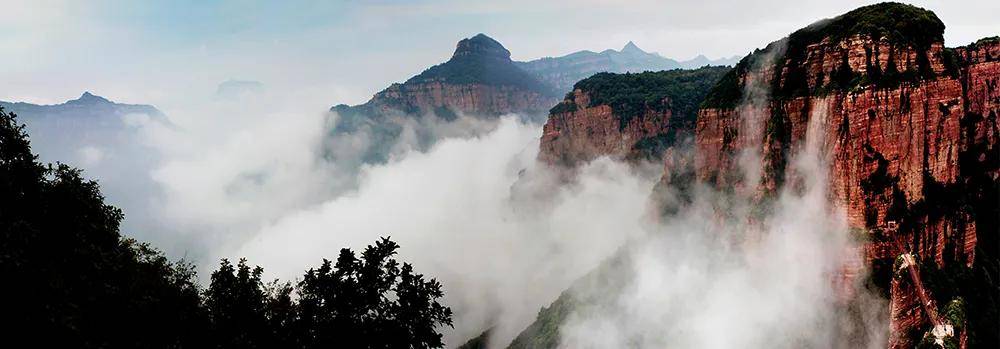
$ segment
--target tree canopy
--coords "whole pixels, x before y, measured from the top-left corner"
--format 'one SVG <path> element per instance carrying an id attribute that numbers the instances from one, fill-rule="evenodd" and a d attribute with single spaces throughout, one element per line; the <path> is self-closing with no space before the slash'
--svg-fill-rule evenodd
<path id="1" fill-rule="evenodd" d="M 0 289 L 9 336 L 5 340 L 40 347 L 103 348 L 272 348 L 276 347 L 433 348 L 444 346 L 438 328 L 451 325 L 451 310 L 437 301 L 443 296 L 440 283 L 415 272 L 410 264 L 398 262 L 393 258 L 400 246 L 386 237 L 369 246 L 358 257 L 349 249 L 342 249 L 335 265 L 326 259 L 318 268 L 310 269 L 299 283 L 262 281 L 263 268 L 250 266 L 243 258 L 235 265 L 223 258 L 206 289 L 199 288 L 192 264 L 184 261 L 171 262 L 153 246 L 122 236 L 118 228 L 124 216 L 121 210 L 105 203 L 96 182 L 84 179 L 80 171 L 63 164 L 42 165 L 31 151 L 28 136 L 13 114 L 0 109 L 0 242 L 0 271 L 13 282 Z"/>

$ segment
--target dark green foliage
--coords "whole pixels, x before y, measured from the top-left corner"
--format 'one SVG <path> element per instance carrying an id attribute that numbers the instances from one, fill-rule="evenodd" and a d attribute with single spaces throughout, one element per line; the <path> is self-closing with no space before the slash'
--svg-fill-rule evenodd
<path id="1" fill-rule="evenodd" d="M 702 108 L 734 107 L 742 97 L 743 91 L 742 84 L 739 80 L 739 76 L 744 76 L 749 70 L 744 62 L 751 56 L 747 56 L 721 78 L 717 84 L 712 87 L 702 103 Z"/>
<path id="2" fill-rule="evenodd" d="M 577 111 L 577 106 L 575 102 L 575 97 L 574 92 L 571 91 L 565 95 L 564 100 L 559 103 L 549 110 L 549 114 L 569 113 Z"/>
<path id="3" fill-rule="evenodd" d="M 828 37 L 835 42 L 858 34 L 877 39 L 884 38 L 895 44 L 901 44 L 920 49 L 929 47 L 933 43 L 943 41 L 944 23 L 932 12 L 915 6 L 892 2 L 886 2 L 858 8 L 840 16 L 830 19 L 822 20 L 795 32 L 789 36 L 789 51 L 809 44 L 816 43 Z"/>
<path id="4" fill-rule="evenodd" d="M 533 76 L 509 62 L 503 63 L 496 62 L 489 58 L 473 57 L 456 57 L 446 62 L 432 67 L 406 81 L 405 84 L 411 84 L 435 81 L 440 81 L 452 84 L 465 84 L 478 83 L 495 86 L 513 86 L 540 93 L 544 95 L 551 95 L 555 93 L 553 89 L 538 80 Z"/>
<path id="5" fill-rule="evenodd" d="M 508 348 L 511 349 L 534 349 L 557 348 L 561 340 L 560 333 L 560 328 L 566 321 L 571 313 L 577 309 L 577 303 L 570 291 L 562 293 L 550 306 L 542 308 L 539 312 L 536 320 L 517 337 L 513 341 Z"/>
<path id="6" fill-rule="evenodd" d="M 204 292 L 204 304 L 211 322 L 211 343 L 218 348 L 265 348 L 293 346 L 292 326 L 295 320 L 297 309 L 291 298 L 291 287 L 288 283 L 265 285 L 261 280 L 262 268 L 258 267 L 251 269 L 243 258 L 235 268 L 228 260 L 223 259 L 219 269 L 212 273 L 210 287 Z"/>
<path id="7" fill-rule="evenodd" d="M 775 187 L 780 188 L 784 186 L 786 170 L 790 156 L 791 136 L 792 132 L 791 127 L 791 121 L 783 108 L 779 105 L 774 105 L 771 109 L 771 115 L 765 122 L 765 131 L 766 140 L 772 149 L 781 149 L 778 151 L 773 151 L 765 153 L 765 164 L 766 168 L 764 172 L 773 176 Z M 769 194 L 764 198 L 770 198 Z M 765 207 L 770 205 L 759 205 Z"/>
<path id="8" fill-rule="evenodd" d="M 945 67 L 945 72 L 954 79 L 959 77 L 961 62 L 960 64 L 959 58 L 955 52 L 955 50 L 951 48 L 945 48 L 942 53 L 942 60 Z"/>
<path id="9" fill-rule="evenodd" d="M 633 261 L 623 251 L 619 251 L 610 258 L 602 262 L 601 265 L 578 280 L 567 290 L 562 293 L 552 304 L 540 310 L 535 321 L 517 336 L 509 345 L 507 349 L 543 349 L 558 348 L 561 340 L 560 333 L 561 328 L 575 311 L 584 315 L 590 312 L 603 312 L 619 306 L 614 300 L 623 292 L 627 281 L 634 276 L 630 268 Z"/>
<path id="10" fill-rule="evenodd" d="M 994 44 L 1000 42 L 1000 36 L 994 36 L 990 37 L 986 37 L 978 40 L 972 43 L 967 46 L 968 49 L 973 50 L 978 49 L 980 45 Z"/>
<path id="11" fill-rule="evenodd" d="M 358 260 L 349 249 L 342 250 L 335 268 L 327 261 L 318 269 L 310 270 L 298 287 L 298 301 L 294 297 L 291 283 L 262 283 L 260 267 L 250 268 L 244 259 L 235 266 L 225 259 L 211 277 L 210 287 L 202 293 L 196 285 L 194 268 L 187 262 L 171 262 L 150 246 L 121 236 L 118 229 L 123 215 L 120 210 L 104 203 L 96 182 L 84 180 L 78 170 L 62 165 L 43 167 L 33 155 L 23 126 L 16 124 L 16 116 L 0 109 L 0 268 L 0 272 L 15 282 L 2 289 L 7 341 L 45 348 L 270 348 L 293 347 L 409 348 L 442 347 L 441 336 L 435 329 L 441 325 L 451 325 L 451 310 L 436 301 L 444 295 L 437 280 L 426 281 L 407 264 L 400 265 L 392 258 L 399 246 L 386 238 L 367 248 Z"/>
<path id="12" fill-rule="evenodd" d="M 385 237 L 373 246 L 369 245 L 358 258 L 350 249 L 342 249 L 335 265 L 325 259 L 319 268 L 309 270 L 298 285 L 301 328 L 305 329 L 301 345 L 307 348 L 334 347 L 341 346 L 355 348 L 434 348 L 443 346 L 441 335 L 434 329 L 441 324 L 451 326 L 451 310 L 438 303 L 437 299 L 443 296 L 440 283 L 433 279 L 428 281 L 420 274 L 415 274 L 410 263 L 399 264 L 393 257 L 399 246 Z"/>
<path id="13" fill-rule="evenodd" d="M 122 215 L 121 211 L 104 203 L 96 183 L 82 179 L 79 171 L 64 165 L 42 166 L 31 152 L 27 136 L 12 114 L 0 111 L 0 199 L 0 272 L 13 282 L 1 291 L 6 302 L 3 313 L 8 327 L 6 340 L 16 343 L 32 343 L 32 347 L 117 348 L 199 347 L 206 323 L 191 265 L 182 262 L 172 263 L 148 245 L 122 238 L 118 230 Z"/>
<path id="14" fill-rule="evenodd" d="M 621 127 L 627 125 L 631 118 L 638 116 L 647 109 L 662 112 L 670 108 L 675 118 L 670 121 L 684 124 L 694 122 L 700 104 L 712 86 L 732 68 L 726 67 L 704 67 L 696 70 L 685 70 L 679 69 L 656 72 L 632 73 L 619 74 L 611 73 L 599 73 L 578 82 L 574 87 L 588 94 L 590 98 L 589 106 L 606 105 L 610 106 L 619 119 Z"/>
<path id="15" fill-rule="evenodd" d="M 435 280 L 425 281 L 422 275 L 414 273 L 409 263 L 401 265 L 392 258 L 399 246 L 385 237 L 373 246 L 368 246 L 359 259 L 350 249 L 342 249 L 335 265 L 326 259 L 319 268 L 309 270 L 294 289 L 290 283 L 263 284 L 261 267 L 250 268 L 243 259 L 236 267 L 224 259 L 217 271 L 213 272 L 211 285 L 205 293 L 205 305 L 211 320 L 211 339 L 214 346 L 220 348 L 268 348 L 289 347 L 312 348 L 342 347 L 359 348 L 435 348 L 443 346 L 437 327 L 451 324 L 451 310 L 437 302 L 443 295 L 440 284 Z M 298 294 L 297 300 L 292 298 L 293 289 Z"/>
<path id="16" fill-rule="evenodd" d="M 889 87 L 933 76 L 926 51 L 933 43 L 943 41 L 944 25 L 933 12 L 910 5 L 888 2 L 858 8 L 843 15 L 830 19 L 821 20 L 791 34 L 786 38 L 771 44 L 763 50 L 756 50 L 741 61 L 730 74 L 722 78 L 705 99 L 704 108 L 733 108 L 741 101 L 744 87 L 740 79 L 751 70 L 760 68 L 758 62 L 766 55 L 774 54 L 775 72 L 787 68 L 787 74 L 783 84 L 778 73 L 771 83 L 772 98 L 782 99 L 813 94 L 824 94 L 836 91 L 846 91 L 873 84 L 880 87 Z M 917 59 L 918 71 L 905 71 L 898 74 L 883 74 L 885 67 L 871 66 L 868 74 L 861 76 L 844 64 L 834 72 L 831 83 L 825 86 L 819 86 L 813 91 L 809 91 L 804 63 L 808 46 L 826 39 L 835 42 L 856 35 L 861 35 L 875 39 L 886 38 L 894 47 L 913 47 L 919 53 Z"/>
<path id="17" fill-rule="evenodd" d="M 990 37 L 986 37 L 978 40 L 972 45 L 977 45 L 975 46 L 982 45 L 996 43 L 1000 42 L 1000 36 L 994 36 Z"/>
<path id="18" fill-rule="evenodd" d="M 478 336 L 469 340 L 463 344 L 457 347 L 456 349 L 487 349 L 489 342 L 493 329 L 491 328 L 483 332 Z"/>

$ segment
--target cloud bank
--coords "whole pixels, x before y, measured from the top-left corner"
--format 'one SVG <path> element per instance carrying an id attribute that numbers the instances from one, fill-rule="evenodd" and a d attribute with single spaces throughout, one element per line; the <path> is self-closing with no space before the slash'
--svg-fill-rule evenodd
<path id="1" fill-rule="evenodd" d="M 267 267 L 273 274 L 287 279 L 299 276 L 305 266 L 317 266 L 321 257 L 333 258 L 341 247 L 361 248 L 379 236 L 390 236 L 402 245 L 401 258 L 414 264 L 416 269 L 443 282 L 448 305 L 456 312 L 456 329 L 446 335 L 447 343 L 458 344 L 494 324 L 497 337 L 509 340 L 533 319 L 538 309 L 550 301 L 572 281 L 593 268 L 628 239 L 642 235 L 648 197 L 655 177 L 637 173 L 624 165 L 604 159 L 583 168 L 572 182 L 561 181 L 551 170 L 536 162 L 540 127 L 507 116 L 491 131 L 474 137 L 444 139 L 427 152 L 409 151 L 386 164 L 363 168 L 359 188 L 315 207 L 288 215 L 262 229 L 261 233 L 235 253 Z"/>

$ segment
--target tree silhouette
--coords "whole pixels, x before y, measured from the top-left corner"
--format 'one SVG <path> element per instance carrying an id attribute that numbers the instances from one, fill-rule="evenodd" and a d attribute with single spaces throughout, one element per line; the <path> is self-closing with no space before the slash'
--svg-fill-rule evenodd
<path id="1" fill-rule="evenodd" d="M 149 245 L 123 238 L 119 233 L 119 224 L 124 215 L 120 210 L 104 203 L 96 183 L 82 178 L 79 171 L 63 164 L 43 166 L 32 153 L 23 125 L 17 124 L 15 115 L 0 110 L 0 242 L 0 271 L 10 283 L 0 289 L 8 343 L 30 343 L 35 347 L 169 348 L 197 346 L 203 336 L 204 318 L 191 265 L 181 262 L 172 263 Z"/>
<path id="2" fill-rule="evenodd" d="M 438 303 L 437 299 L 443 296 L 440 283 L 433 279 L 425 282 L 423 275 L 414 273 L 411 265 L 406 263 L 401 266 L 393 257 L 400 246 L 386 237 L 365 249 L 359 259 L 350 249 L 342 249 L 335 265 L 325 259 L 319 268 L 309 270 L 299 284 L 301 329 L 305 332 L 301 337 L 305 348 L 330 347 L 382 348 L 434 348 L 443 346 L 441 336 L 435 329 L 442 325 L 452 326 L 450 309 Z"/>
<path id="3" fill-rule="evenodd" d="M 34 347 L 109 348 L 291 348 L 295 347 L 402 348 L 430 348 L 443 346 L 437 327 L 451 324 L 451 310 L 436 301 L 444 295 L 437 280 L 426 280 L 408 264 L 401 265 L 393 258 L 399 246 L 386 237 L 366 248 L 359 259 L 350 249 L 341 250 L 336 266 L 326 259 L 318 269 L 310 269 L 295 287 L 287 282 L 262 283 L 263 268 L 249 266 L 243 258 L 236 266 L 223 258 L 204 293 L 198 287 L 192 265 L 183 261 L 171 262 L 153 247 L 122 236 L 118 229 L 124 214 L 118 208 L 105 204 L 96 182 L 83 179 L 80 171 L 62 164 L 43 166 L 31 152 L 28 136 L 13 114 L 0 110 L 0 272 L 11 282 L 0 288 L 7 343 L 27 343 Z"/>

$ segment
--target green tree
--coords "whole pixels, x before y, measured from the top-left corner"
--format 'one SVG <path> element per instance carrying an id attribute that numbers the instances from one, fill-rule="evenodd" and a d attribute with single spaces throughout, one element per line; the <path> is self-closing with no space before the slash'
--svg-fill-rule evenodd
<path id="1" fill-rule="evenodd" d="M 183 262 L 171 262 L 151 246 L 121 237 L 118 226 L 124 215 L 120 210 L 104 203 L 96 182 L 82 179 L 80 171 L 65 165 L 43 166 L 31 152 L 28 137 L 14 115 L 0 110 L 0 250 L 0 271 L 10 283 L 0 289 L 7 342 L 30 343 L 35 347 L 116 348 L 154 348 L 197 347 L 203 338 L 205 319 L 191 266 Z"/>
<path id="2" fill-rule="evenodd" d="M 386 237 L 365 249 L 359 259 L 351 249 L 342 249 L 335 265 L 325 259 L 319 268 L 309 270 L 299 284 L 300 329 L 303 348 L 328 347 L 377 348 L 434 348 L 443 346 L 441 334 L 436 331 L 439 326 L 452 325 L 452 311 L 436 300 L 443 296 L 440 283 L 433 279 L 425 280 L 422 274 L 415 274 L 411 265 L 406 262 L 401 266 L 393 257 L 400 246 Z"/>
<path id="3" fill-rule="evenodd" d="M 197 287 L 193 266 L 185 261 L 171 262 L 156 249 L 119 234 L 122 211 L 105 203 L 96 182 L 83 179 L 80 171 L 65 165 L 43 166 L 32 153 L 24 126 L 17 124 L 15 115 L 0 108 L 0 273 L 13 282 L 0 288 L 6 338 L 11 343 L 30 343 L 32 347 L 107 348 L 273 348 L 296 347 L 403 348 L 442 347 L 438 326 L 451 325 L 451 310 L 436 301 L 443 296 L 439 282 L 414 273 L 410 264 L 401 265 L 393 258 L 399 246 L 386 238 L 367 248 L 358 259 L 350 249 L 342 249 L 335 267 L 326 259 L 319 269 L 310 269 L 295 289 L 289 282 L 262 283 L 262 267 L 250 267 L 244 259 L 236 265 L 222 259 L 219 269 L 212 273 L 209 287 L 203 292 Z"/>
<path id="4" fill-rule="evenodd" d="M 258 266 L 252 269 L 247 265 L 245 259 L 240 260 L 238 266 L 234 267 L 228 260 L 223 259 L 219 269 L 212 273 L 210 285 L 204 294 L 204 302 L 212 324 L 212 335 L 218 348 L 264 348 L 273 337 L 270 332 L 266 315 L 266 296 L 261 279 L 263 269 Z"/>

